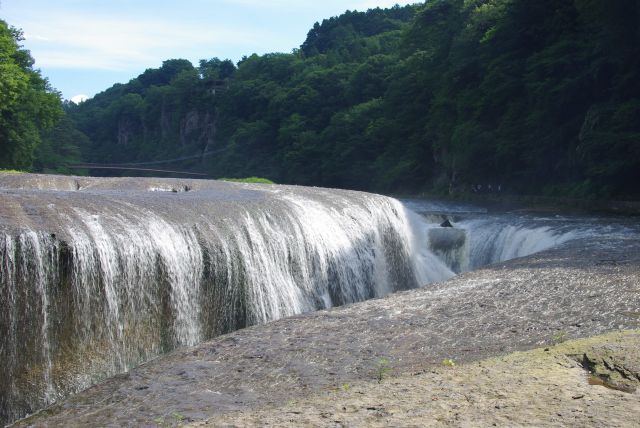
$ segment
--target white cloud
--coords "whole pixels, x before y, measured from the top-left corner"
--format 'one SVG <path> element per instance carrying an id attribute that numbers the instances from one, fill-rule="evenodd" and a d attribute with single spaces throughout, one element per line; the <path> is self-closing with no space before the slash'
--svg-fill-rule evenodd
<path id="1" fill-rule="evenodd" d="M 12 25 L 24 30 L 26 39 L 24 44 L 36 61 L 36 66 L 68 97 L 81 93 L 92 94 L 115 81 L 123 82 L 147 68 L 160 66 L 162 61 L 172 58 L 185 58 L 192 61 L 215 56 L 235 60 L 252 53 L 287 52 L 301 43 L 314 22 L 340 14 L 347 10 L 364 10 L 374 7 L 391 7 L 396 0 L 183 0 L 179 2 L 167 0 L 0 0 L 4 19 Z M 402 5 L 414 2 L 397 0 Z"/>
<path id="2" fill-rule="evenodd" d="M 32 16 L 29 21 L 20 24 L 28 30 L 26 37 L 39 67 L 99 69 L 118 71 L 147 66 L 172 57 L 189 57 L 192 52 L 207 50 L 215 55 L 215 45 L 228 44 L 236 45 L 257 44 L 266 40 L 273 41 L 276 37 L 272 35 L 244 29 L 219 26 L 205 28 L 161 20 L 128 20 L 82 15 L 61 15 L 44 17 Z"/>
<path id="3" fill-rule="evenodd" d="M 71 97 L 70 101 L 71 101 L 76 104 L 79 104 L 85 101 L 89 98 L 87 95 L 81 94 L 79 94 L 72 97 Z"/>
<path id="4" fill-rule="evenodd" d="M 282 28 L 269 28 L 266 24 L 274 11 L 296 11 L 305 10 L 313 15 L 317 12 L 318 18 L 308 18 L 304 25 L 312 26 L 313 20 L 327 17 L 332 13 L 338 14 L 348 9 L 364 10 L 374 7 L 390 7 L 396 3 L 407 4 L 413 1 L 387 0 L 323 0 L 322 5 L 315 0 L 216 0 L 229 5 L 241 6 L 241 11 L 235 13 L 245 24 L 237 25 L 217 18 L 216 9 L 211 8 L 211 0 L 194 0 L 201 2 L 202 17 L 189 13 L 177 20 L 161 11 L 150 11 L 149 15 L 133 10 L 123 17 L 114 15 L 123 13 L 123 9 L 100 15 L 97 11 L 83 12 L 61 6 L 54 9 L 37 8 L 35 3 L 23 10 L 12 23 L 25 30 L 26 45 L 32 52 L 37 67 L 44 68 L 87 69 L 117 71 L 134 71 L 159 65 L 161 61 L 170 58 L 186 58 L 193 61 L 212 56 L 227 56 L 269 51 L 288 51 L 304 39 L 305 26 L 296 38 Z M 192 2 L 186 2 L 185 7 L 198 11 Z M 221 16 L 233 9 L 221 8 Z"/>
<path id="5" fill-rule="evenodd" d="M 425 2 L 418 0 L 353 0 L 349 1 L 339 0 L 324 0 L 325 3 L 334 4 L 343 10 L 351 9 L 364 10 L 377 7 L 386 8 L 392 7 L 396 4 L 404 5 Z M 308 7 L 315 4 L 319 0 L 272 0 L 268 1 L 262 0 L 223 0 L 225 3 L 233 5 L 242 5 L 265 8 L 277 9 L 285 6 L 290 7 Z"/>
<path id="6" fill-rule="evenodd" d="M 232 5 L 245 5 L 255 7 L 267 8 L 274 9 L 280 8 L 284 6 L 295 7 L 305 3 L 305 1 L 295 0 L 272 0 L 268 1 L 262 0 L 223 0 L 224 3 Z M 312 1 L 308 1 L 308 3 L 312 3 Z"/>

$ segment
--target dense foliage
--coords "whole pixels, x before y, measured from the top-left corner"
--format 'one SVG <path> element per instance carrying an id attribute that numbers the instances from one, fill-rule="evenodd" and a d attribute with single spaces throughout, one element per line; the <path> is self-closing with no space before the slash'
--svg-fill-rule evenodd
<path id="1" fill-rule="evenodd" d="M 281 182 L 385 191 L 467 190 L 476 185 L 523 193 L 598 197 L 640 197 L 640 3 L 634 0 L 430 0 L 424 5 L 346 13 L 314 25 L 301 47 L 292 53 L 245 57 L 238 65 L 215 58 L 194 66 L 186 60 L 167 60 L 160 69 L 151 69 L 125 85 L 116 85 L 70 111 L 73 119 L 92 142 L 82 146 L 86 160 L 97 162 L 140 162 L 187 157 L 179 166 L 219 176 L 263 176 Z"/>
<path id="2" fill-rule="evenodd" d="M 416 66 L 409 65 L 405 70 L 420 69 L 421 73 L 412 83 L 416 91 L 427 88 L 423 103 L 429 106 L 418 134 L 431 144 L 431 151 L 449 183 L 459 184 L 500 182 L 530 193 L 543 192 L 603 197 L 640 196 L 640 86 L 640 2 L 629 0 L 611 2 L 602 0 L 470 1 L 432 1 L 419 15 L 406 38 L 405 62 L 416 61 Z"/>
<path id="3" fill-rule="evenodd" d="M 14 168 L 23 169 L 30 168 L 43 139 L 43 133 L 50 129 L 61 117 L 63 112 L 59 95 L 51 89 L 47 82 L 33 67 L 34 62 L 28 51 L 22 49 L 19 43 L 23 40 L 21 32 L 0 20 L 0 168 Z M 53 147 L 50 141 L 48 146 Z"/>

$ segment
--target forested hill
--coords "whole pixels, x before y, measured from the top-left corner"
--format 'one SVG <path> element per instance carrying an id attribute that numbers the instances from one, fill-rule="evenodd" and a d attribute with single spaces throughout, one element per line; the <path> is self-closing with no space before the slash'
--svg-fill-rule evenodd
<path id="1" fill-rule="evenodd" d="M 184 60 L 168 60 L 160 69 L 147 71 L 127 84 L 115 86 L 69 111 L 79 127 L 94 143 L 85 151 L 87 160 L 99 162 L 129 162 L 176 158 L 193 154 L 215 152 L 215 155 L 183 163 L 180 167 L 206 171 L 213 176 L 264 176 L 281 182 L 371 189 L 374 163 L 385 142 L 367 142 L 362 129 L 382 114 L 381 100 L 389 84 L 389 75 L 397 65 L 402 39 L 418 7 L 397 7 L 389 10 L 374 9 L 364 13 L 350 12 L 315 25 L 300 49 L 289 54 L 279 53 L 245 57 L 238 65 L 217 59 L 203 61 L 196 67 Z"/>
<path id="2" fill-rule="evenodd" d="M 88 136 L 92 144 L 82 146 L 85 160 L 97 162 L 139 162 L 209 154 L 171 167 L 208 172 L 212 176 L 263 176 L 279 182 L 384 191 L 457 190 L 467 191 L 474 185 L 493 185 L 510 192 L 598 198 L 640 198 L 640 2 L 633 0 L 432 0 L 422 5 L 346 13 L 313 26 L 300 48 L 289 54 L 252 55 L 235 64 L 215 58 L 195 66 L 184 60 L 170 60 L 125 84 L 113 87 L 67 112 L 80 130 Z"/>

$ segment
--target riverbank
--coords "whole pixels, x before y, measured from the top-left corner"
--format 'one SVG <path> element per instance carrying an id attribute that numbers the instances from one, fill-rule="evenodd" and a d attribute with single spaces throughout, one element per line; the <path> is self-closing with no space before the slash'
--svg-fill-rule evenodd
<path id="1" fill-rule="evenodd" d="M 542 376 L 557 360 L 543 360 L 518 374 L 515 369 L 520 354 L 507 358 L 507 367 L 479 361 L 542 347 L 538 355 L 556 342 L 599 335 L 621 329 L 640 328 L 640 242 L 636 236 L 625 238 L 575 240 L 544 252 L 487 267 L 429 287 L 338 308 L 301 315 L 241 330 L 157 359 L 93 387 L 15 425 L 20 426 L 106 426 L 163 426 L 199 422 L 246 425 L 278 423 L 305 424 L 304 416 L 321 418 L 323 414 L 311 411 L 319 399 L 332 408 L 326 421 L 317 419 L 319 426 L 368 425 L 379 414 L 380 425 L 395 412 L 428 424 L 474 424 L 475 419 L 454 419 L 458 409 L 473 408 L 484 417 L 479 424 L 518 425 L 508 417 L 515 417 L 518 407 L 501 407 L 498 386 L 520 381 L 532 388 L 531 395 L 514 387 L 512 398 L 522 406 L 540 401 L 540 408 L 559 397 L 566 402 L 593 398 L 593 409 L 584 410 L 583 425 L 601 426 L 600 421 L 588 419 L 601 411 L 612 417 L 603 422 L 619 426 L 635 420 L 638 396 L 618 391 L 616 397 L 588 395 L 587 373 L 566 359 L 568 374 L 549 372 L 557 388 L 550 388 Z M 485 370 L 495 373 L 500 384 L 480 388 L 467 398 L 458 393 L 466 389 L 466 376 L 484 377 Z M 396 406 L 408 394 L 413 394 L 417 406 L 426 401 L 443 405 L 432 415 Z M 348 413 L 351 408 L 338 401 L 360 399 L 373 392 L 371 401 L 351 402 L 363 418 L 338 422 L 331 415 Z M 573 419 L 546 419 L 550 425 L 569 424 Z M 622 400 L 621 420 L 612 415 Z M 576 373 L 581 373 L 583 384 L 577 385 Z M 567 355 L 560 348 L 549 355 Z M 234 415 L 246 415 L 247 419 L 233 419 Z M 633 343 L 624 349 L 638 349 Z M 444 389 L 430 393 L 435 386 Z"/>
<path id="2" fill-rule="evenodd" d="M 244 412 L 233 412 L 191 425 L 196 427 L 223 426 L 264 426 L 285 427 L 308 426 L 350 426 L 373 427 L 402 426 L 604 426 L 633 427 L 640 418 L 640 351 L 640 330 L 613 333 L 563 343 L 526 352 L 520 352 L 458 366 L 450 360 L 444 360 L 440 365 L 415 373 L 395 374 L 393 370 L 385 371 L 381 379 L 349 383 L 305 399 L 295 399 L 281 406 Z"/>

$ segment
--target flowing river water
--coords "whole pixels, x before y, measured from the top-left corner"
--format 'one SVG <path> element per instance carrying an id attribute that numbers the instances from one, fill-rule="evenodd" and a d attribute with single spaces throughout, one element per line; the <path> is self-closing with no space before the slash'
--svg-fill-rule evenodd
<path id="1" fill-rule="evenodd" d="M 304 312 L 357 302 L 447 279 L 460 272 L 540 251 L 582 236 L 632 233 L 633 227 L 585 218 L 488 213 L 478 207 L 412 200 L 402 201 L 366 193 L 305 187 L 252 185 L 211 181 L 163 179 L 109 179 L 24 175 L 0 175 L 0 360 L 0 422 L 7 423 L 173 349 L 194 344 L 226 332 Z M 444 220 L 452 221 L 454 228 L 439 227 Z"/>

